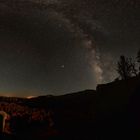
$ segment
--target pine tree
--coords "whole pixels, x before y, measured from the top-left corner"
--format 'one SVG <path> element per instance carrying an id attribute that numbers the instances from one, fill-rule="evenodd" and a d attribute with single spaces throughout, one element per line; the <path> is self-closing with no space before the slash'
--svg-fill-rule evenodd
<path id="1" fill-rule="evenodd" d="M 138 72 L 140 76 L 140 49 L 137 54 L 137 62 L 139 66 L 138 67 L 139 71 Z"/>
<path id="2" fill-rule="evenodd" d="M 117 71 L 119 75 L 121 78 L 122 79 L 124 80 L 129 78 L 133 76 L 136 76 L 137 75 L 137 71 L 135 67 L 135 64 L 132 60 L 132 58 L 128 58 L 122 55 L 121 57 L 120 55 L 120 59 L 117 64 Z"/>

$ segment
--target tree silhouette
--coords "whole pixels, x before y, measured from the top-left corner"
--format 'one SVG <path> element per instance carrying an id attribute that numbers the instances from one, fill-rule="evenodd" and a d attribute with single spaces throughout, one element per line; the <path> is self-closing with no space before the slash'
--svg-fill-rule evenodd
<path id="1" fill-rule="evenodd" d="M 124 80 L 129 78 L 133 76 L 136 76 L 137 75 L 137 71 L 135 67 L 135 62 L 132 61 L 132 58 L 128 58 L 122 55 L 121 57 L 120 55 L 120 59 L 117 64 L 117 71 L 119 75 L 121 78 L 121 79 L 125 79 Z"/>
<path id="2" fill-rule="evenodd" d="M 140 76 L 140 50 L 139 50 L 137 54 L 137 58 L 136 56 L 137 60 L 137 63 L 138 61 L 139 67 L 138 65 L 139 72 L 138 72 Z"/>
<path id="3" fill-rule="evenodd" d="M 140 49 L 137 54 L 137 62 L 139 62 L 140 64 Z"/>

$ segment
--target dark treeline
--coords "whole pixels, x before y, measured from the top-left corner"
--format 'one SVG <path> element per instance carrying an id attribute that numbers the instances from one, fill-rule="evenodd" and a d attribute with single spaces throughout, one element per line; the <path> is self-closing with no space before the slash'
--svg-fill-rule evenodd
<path id="1" fill-rule="evenodd" d="M 137 54 L 136 59 L 132 59 L 132 57 L 127 57 L 123 55 L 121 55 L 119 60 L 117 64 L 117 71 L 119 75 L 118 79 L 119 78 L 120 78 L 124 80 L 135 76 L 139 76 L 140 74 L 140 49 Z"/>

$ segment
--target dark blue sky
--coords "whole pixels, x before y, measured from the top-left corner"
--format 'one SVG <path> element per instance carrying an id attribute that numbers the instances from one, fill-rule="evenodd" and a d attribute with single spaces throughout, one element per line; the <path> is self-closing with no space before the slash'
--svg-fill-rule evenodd
<path id="1" fill-rule="evenodd" d="M 117 75 L 115 70 L 116 62 L 121 54 L 129 56 L 135 55 L 140 46 L 140 42 L 139 38 L 140 34 L 140 20 L 139 16 L 140 10 L 140 4 L 138 0 L 97 0 L 93 1 L 91 0 L 50 0 L 44 0 L 40 1 L 32 0 L 8 0 L 6 1 L 0 2 L 0 94 L 8 96 L 33 96 L 45 94 L 53 94 L 57 95 L 87 89 L 95 89 L 98 83 L 103 83 L 112 81 Z"/>

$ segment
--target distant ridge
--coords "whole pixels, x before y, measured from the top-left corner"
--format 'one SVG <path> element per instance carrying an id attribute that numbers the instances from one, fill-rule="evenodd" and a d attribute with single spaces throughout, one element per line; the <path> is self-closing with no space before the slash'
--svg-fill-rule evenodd
<path id="1" fill-rule="evenodd" d="M 22 106 L 27 106 L 31 108 L 37 108 L 41 109 L 44 108 L 48 112 L 52 112 L 55 123 L 55 127 L 63 133 L 66 139 L 72 140 L 76 137 L 78 139 L 83 140 L 97 139 L 94 137 L 98 137 L 98 139 L 102 140 L 106 139 L 111 140 L 116 140 L 133 139 L 135 140 L 134 136 L 140 136 L 139 132 L 140 122 L 139 124 L 140 118 L 140 77 L 137 77 L 133 77 L 129 79 L 125 80 L 120 80 L 114 81 L 110 83 L 98 85 L 96 90 L 86 90 L 79 92 L 68 94 L 56 96 L 52 95 L 47 95 L 35 97 L 29 99 L 25 98 L 9 97 L 0 97 L 0 102 L 6 102 L 18 104 Z"/>

